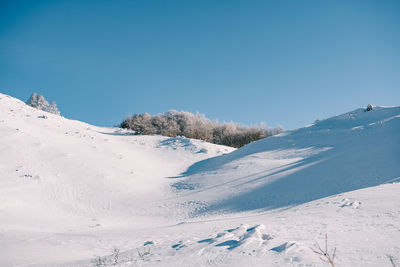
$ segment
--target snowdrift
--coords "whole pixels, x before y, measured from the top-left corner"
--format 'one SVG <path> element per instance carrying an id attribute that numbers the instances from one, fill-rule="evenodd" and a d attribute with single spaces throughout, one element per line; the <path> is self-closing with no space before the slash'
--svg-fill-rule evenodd
<path id="1" fill-rule="evenodd" d="M 176 184 L 176 188 L 190 188 L 193 190 L 180 190 L 182 194 L 202 201 L 208 205 L 202 212 L 217 211 L 244 211 L 258 209 L 270 209 L 299 204 L 340 193 L 373 186 L 395 180 L 400 177 L 400 107 L 376 107 L 371 111 L 367 112 L 363 109 L 359 109 L 315 123 L 311 125 L 252 143 L 229 154 L 204 160 L 194 164 L 183 174 L 187 176 Z"/>

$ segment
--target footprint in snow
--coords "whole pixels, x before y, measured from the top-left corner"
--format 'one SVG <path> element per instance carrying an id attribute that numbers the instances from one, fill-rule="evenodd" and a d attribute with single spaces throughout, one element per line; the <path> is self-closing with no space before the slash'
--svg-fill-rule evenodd
<path id="1" fill-rule="evenodd" d="M 178 243 L 171 246 L 173 248 L 177 250 L 179 250 L 184 247 L 186 247 L 185 243 L 184 245 L 183 242 L 184 241 L 179 241 Z"/>
<path id="2" fill-rule="evenodd" d="M 350 201 L 349 199 L 345 198 L 346 199 L 341 199 L 343 200 L 339 203 L 341 208 L 347 207 L 351 207 L 355 209 L 358 209 L 361 204 L 361 202 L 357 201 Z"/>
<path id="3" fill-rule="evenodd" d="M 152 241 L 146 241 L 143 245 L 143 246 L 154 245 L 154 242 Z"/>
<path id="4" fill-rule="evenodd" d="M 27 178 L 32 180 L 36 180 L 40 179 L 40 176 L 36 175 L 32 176 L 34 175 L 28 174 L 23 174 L 25 175 L 21 175 L 20 177 Z"/>
<path id="5" fill-rule="evenodd" d="M 271 240 L 274 238 L 270 235 L 268 234 L 262 234 L 262 239 L 264 240 L 268 240 L 266 241 Z"/>

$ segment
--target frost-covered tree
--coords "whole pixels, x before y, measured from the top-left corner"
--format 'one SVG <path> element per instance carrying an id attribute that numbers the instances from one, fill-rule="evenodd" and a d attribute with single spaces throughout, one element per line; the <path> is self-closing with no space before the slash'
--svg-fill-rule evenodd
<path id="1" fill-rule="evenodd" d="M 202 114 L 198 113 L 194 114 L 189 112 L 172 110 L 152 116 L 146 113 L 142 114 L 136 114 L 127 118 L 121 123 L 121 127 L 131 129 L 137 134 L 157 134 L 171 137 L 180 136 L 197 139 L 204 140 L 208 142 L 230 146 L 239 147 L 254 141 L 282 132 L 284 130 L 279 126 L 274 128 L 268 127 L 264 124 L 257 126 L 250 127 L 231 122 L 229 123 L 219 123 L 216 121 L 211 121 Z"/>
<path id="2" fill-rule="evenodd" d="M 155 127 L 152 125 L 151 120 L 151 116 L 147 113 L 143 113 L 145 114 L 136 114 L 133 116 L 126 119 L 122 124 L 122 128 L 128 128 L 135 131 L 136 134 L 141 134 L 146 135 L 155 134 L 156 132 Z"/>
<path id="3" fill-rule="evenodd" d="M 26 103 L 31 106 L 37 109 L 52 113 L 58 115 L 60 115 L 60 113 L 55 102 L 53 101 L 49 104 L 47 100 L 45 99 L 43 95 L 39 95 L 35 93 L 33 93 Z"/>
<path id="4" fill-rule="evenodd" d="M 30 97 L 26 103 L 27 104 L 31 106 L 36 108 L 38 105 L 38 97 L 36 93 L 33 93 Z"/>
<path id="5" fill-rule="evenodd" d="M 41 110 L 45 110 L 46 111 L 49 105 L 48 101 L 45 99 L 43 95 L 38 95 L 37 100 L 37 104 L 36 108 Z"/>
<path id="6" fill-rule="evenodd" d="M 46 108 L 45 111 L 58 115 L 60 115 L 60 113 L 56 104 L 53 100 Z"/>

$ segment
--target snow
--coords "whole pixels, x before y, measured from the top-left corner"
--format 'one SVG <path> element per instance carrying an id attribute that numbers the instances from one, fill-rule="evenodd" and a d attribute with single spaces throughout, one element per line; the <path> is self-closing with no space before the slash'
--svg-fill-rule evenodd
<path id="1" fill-rule="evenodd" d="M 137 136 L 126 130 L 93 126 L 35 109 L 12 97 L 0 93 L 0 266 L 95 266 L 103 262 L 107 265 L 122 266 L 327 266 L 311 249 L 317 241 L 321 246 L 327 233 L 330 253 L 337 249 L 336 266 L 391 266 L 390 257 L 396 264 L 400 264 L 400 184 L 395 182 L 400 181 L 400 107 L 376 107 L 368 113 L 361 109 L 314 123 L 315 124 L 252 143 L 237 150 L 197 140 L 156 136 Z"/>
<path id="2" fill-rule="evenodd" d="M 400 139 L 398 135 L 400 131 L 400 107 L 386 108 L 375 107 L 373 111 L 365 112 L 363 108 L 321 121 L 311 126 L 299 129 L 277 136 L 252 143 L 229 154 L 198 162 L 191 166 L 186 173 L 189 177 L 185 181 L 188 187 L 195 184 L 197 189 L 190 192 L 191 199 L 195 198 L 209 203 L 214 202 L 206 211 L 215 210 L 243 211 L 258 209 L 280 208 L 290 205 L 296 205 L 340 193 L 378 185 L 389 181 L 400 176 Z M 223 192 L 219 187 L 224 187 Z"/>

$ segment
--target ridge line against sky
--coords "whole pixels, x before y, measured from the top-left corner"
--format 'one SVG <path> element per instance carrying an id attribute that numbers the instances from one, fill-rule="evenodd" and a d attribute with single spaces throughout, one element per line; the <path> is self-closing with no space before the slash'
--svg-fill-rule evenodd
<path id="1" fill-rule="evenodd" d="M 65 117 L 105 126 L 117 125 L 129 114 L 147 112 L 151 114 L 161 113 L 171 109 L 203 113 L 209 118 L 252 125 L 264 122 L 271 126 L 282 125 L 287 129 L 297 128 L 319 119 L 343 113 L 371 103 L 384 106 L 399 105 L 400 93 L 400 1 L 394 1 L 207 1 L 75 1 L 17 1 L 0 1 L 0 92 L 25 100 L 34 92 L 42 94 L 49 100 L 54 100 Z"/>

